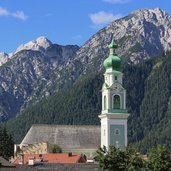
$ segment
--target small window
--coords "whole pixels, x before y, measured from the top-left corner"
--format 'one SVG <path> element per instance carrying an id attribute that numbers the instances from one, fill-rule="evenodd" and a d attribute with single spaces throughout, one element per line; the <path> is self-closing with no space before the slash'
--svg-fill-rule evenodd
<path id="1" fill-rule="evenodd" d="M 115 81 L 118 79 L 116 75 L 115 77 Z"/>
<path id="2" fill-rule="evenodd" d="M 115 134 L 116 135 L 120 135 L 120 130 L 119 129 L 115 129 L 114 135 Z"/>
<path id="3" fill-rule="evenodd" d="M 106 96 L 104 96 L 104 110 L 106 110 Z"/>

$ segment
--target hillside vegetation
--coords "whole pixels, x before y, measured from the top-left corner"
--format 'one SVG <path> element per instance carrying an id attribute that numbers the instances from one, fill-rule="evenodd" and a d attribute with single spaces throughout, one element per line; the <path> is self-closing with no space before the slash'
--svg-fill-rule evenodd
<path id="1" fill-rule="evenodd" d="M 22 111 L 40 101 L 72 85 L 85 74 L 99 73 L 103 66 L 102 64 L 108 55 L 109 51 L 108 46 L 112 40 L 113 36 L 119 46 L 116 52 L 125 62 L 135 64 L 143 62 L 144 60 L 151 59 L 161 54 L 171 50 L 171 46 L 170 42 L 171 38 L 171 15 L 165 11 L 158 8 L 153 9 L 143 9 L 137 10 L 122 18 L 114 21 L 93 35 L 80 47 L 73 45 L 68 45 L 64 46 L 53 43 L 45 37 L 40 37 L 23 45 L 22 44 L 12 56 L 5 53 L 0 53 L 0 62 L 4 63 L 0 67 L 0 122 L 3 122 L 15 117 Z"/>
<path id="2" fill-rule="evenodd" d="M 124 75 L 124 86 L 127 91 L 127 107 L 130 114 L 128 122 L 128 131 L 129 142 L 135 144 L 143 151 L 148 148 L 159 143 L 165 144 L 171 149 L 171 139 L 169 134 L 171 129 L 170 119 L 171 121 L 171 108 L 170 104 L 171 100 L 171 54 L 159 57 L 136 65 L 131 65 L 125 64 L 122 68 Z M 20 142 L 32 124 L 38 123 L 57 124 L 100 124 L 98 116 L 101 111 L 101 92 L 100 92 L 103 81 L 103 72 L 83 76 L 70 88 L 44 100 L 22 112 L 16 119 L 11 120 L 6 123 L 7 128 L 9 129 L 14 138 L 15 142 Z"/>

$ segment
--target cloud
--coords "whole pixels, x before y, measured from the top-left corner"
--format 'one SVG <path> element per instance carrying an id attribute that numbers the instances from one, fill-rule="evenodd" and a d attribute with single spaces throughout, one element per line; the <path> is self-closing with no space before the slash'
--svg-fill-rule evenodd
<path id="1" fill-rule="evenodd" d="M 0 16 L 8 16 L 9 14 L 8 10 L 4 8 L 0 7 Z"/>
<path id="2" fill-rule="evenodd" d="M 12 16 L 14 17 L 22 20 L 25 21 L 28 17 L 29 16 L 25 15 L 23 11 L 16 11 L 15 13 L 11 13 Z"/>
<path id="3" fill-rule="evenodd" d="M 113 4 L 122 4 L 130 2 L 130 0 L 103 0 L 103 1 Z"/>
<path id="4" fill-rule="evenodd" d="M 23 11 L 19 11 L 11 12 L 5 8 L 1 7 L 0 8 L 0 17 L 5 16 L 9 16 L 20 19 L 21 20 L 25 21 L 28 17 Z"/>
<path id="5" fill-rule="evenodd" d="M 104 25 L 109 23 L 113 21 L 122 17 L 122 15 L 120 14 L 112 15 L 114 14 L 103 11 L 99 11 L 101 12 L 94 13 L 89 15 L 90 18 L 94 25 Z"/>

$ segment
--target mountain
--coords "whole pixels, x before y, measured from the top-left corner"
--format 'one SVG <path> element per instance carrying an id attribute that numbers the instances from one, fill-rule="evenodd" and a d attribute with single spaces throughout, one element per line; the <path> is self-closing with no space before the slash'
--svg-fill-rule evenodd
<path id="1" fill-rule="evenodd" d="M 133 12 L 127 16 L 113 22 L 93 35 L 82 47 L 78 48 L 78 46 L 62 46 L 53 44 L 46 37 L 41 37 L 34 41 L 32 41 L 21 46 L 12 56 L 10 60 L 9 60 L 0 67 L 0 99 L 3 99 L 0 102 L 0 120 L 7 120 L 12 117 L 14 117 L 21 111 L 30 105 L 34 104 L 43 99 L 63 89 L 63 90 L 71 86 L 84 75 L 94 72 L 99 73 L 103 68 L 102 64 L 108 53 L 108 47 L 113 35 L 119 45 L 117 52 L 124 62 L 122 63 L 136 64 L 140 63 L 147 59 L 153 58 L 169 51 L 171 47 L 171 16 L 163 10 L 157 8 L 155 9 L 144 9 Z"/>
<path id="2" fill-rule="evenodd" d="M 136 64 L 148 59 L 158 56 L 171 50 L 171 15 L 160 9 L 156 8 L 157 9 L 144 9 L 133 12 L 127 16 L 112 22 L 111 24 L 104 28 L 99 31 L 94 35 L 76 52 L 76 56 L 70 60 L 70 62 L 66 64 L 67 69 L 62 72 L 61 78 L 66 78 L 66 76 L 73 79 L 64 82 L 71 85 L 79 76 L 84 75 L 91 72 L 98 72 L 102 70 L 103 66 L 103 62 L 108 54 L 108 50 L 107 46 L 111 41 L 113 35 L 116 41 L 119 45 L 119 47 L 116 51 L 122 59 L 123 63 Z"/>
<path id="3" fill-rule="evenodd" d="M 124 86 L 127 91 L 127 108 L 131 114 L 128 123 L 128 130 L 129 142 L 134 144 L 144 152 L 150 147 L 154 146 L 159 143 L 164 144 L 171 150 L 170 140 L 170 134 L 171 128 L 170 124 L 171 102 L 171 60 L 170 47 L 171 39 L 170 35 L 171 31 L 171 16 L 165 12 L 157 8 L 158 9 L 145 9 L 136 11 L 125 17 L 115 21 L 100 31 L 91 38 L 80 48 L 76 46 L 63 46 L 52 44 L 44 52 L 29 50 L 23 50 L 16 53 L 11 60 L 0 67 L 0 80 L 1 84 L 0 95 L 1 110 L 4 120 L 14 116 L 18 113 L 17 117 L 7 122 L 6 125 L 14 137 L 15 142 L 19 142 L 33 123 L 62 124 L 99 124 L 98 115 L 101 109 L 101 95 L 100 91 L 103 80 L 103 68 L 102 64 L 108 53 L 107 46 L 111 40 L 113 33 L 119 45 L 117 52 L 123 59 Z M 17 108 L 17 112 L 13 110 Z M 3 82 L 5 80 L 9 81 Z"/>
<path id="4" fill-rule="evenodd" d="M 15 53 L 20 51 L 23 50 L 32 50 L 39 51 L 43 53 L 44 53 L 47 48 L 52 45 L 52 42 L 45 37 L 44 36 L 40 36 L 42 37 L 39 37 L 35 40 L 33 40 L 25 44 L 20 45 L 17 49 Z"/>
<path id="5" fill-rule="evenodd" d="M 69 88 L 64 91 L 60 91 L 54 95 L 42 100 L 35 105 L 28 108 L 20 113 L 16 118 L 12 119 L 5 123 L 6 127 L 10 132 L 13 138 L 16 143 L 20 143 L 22 139 L 26 133 L 30 128 L 32 124 L 37 123 L 44 124 L 42 123 L 51 124 L 71 124 L 77 125 L 81 124 L 85 125 L 94 124 L 98 124 L 99 122 L 98 114 L 100 113 L 101 107 L 101 95 L 100 91 L 103 79 L 102 75 L 96 74 L 91 74 L 87 76 L 84 76 L 77 82 L 73 86 Z"/>
<path id="6" fill-rule="evenodd" d="M 136 64 L 125 64 L 122 69 L 124 75 L 123 84 L 127 91 L 127 108 L 130 114 L 128 121 L 128 133 L 129 143 L 132 143 L 139 148 L 142 152 L 146 152 L 150 148 L 159 144 L 165 144 L 167 148 L 171 149 L 170 141 L 171 142 L 170 134 L 171 128 L 170 121 L 171 123 L 171 73 L 171 53 L 165 55 Z M 101 111 L 101 92 L 100 92 L 103 82 L 103 72 L 97 74 L 91 73 L 81 77 L 73 86 L 64 91 L 59 92 L 53 96 L 51 96 L 24 110 L 17 118 L 10 120 L 6 123 L 6 126 L 14 138 L 15 142 L 19 143 L 25 135 L 32 124 L 68 124 L 72 125 L 87 124 L 100 124 L 100 120 L 98 117 Z"/>
<path id="7" fill-rule="evenodd" d="M 0 120 L 3 121 L 13 117 L 29 104 L 32 102 L 33 103 L 40 99 L 45 98 L 56 91 L 57 91 L 56 87 L 57 83 L 53 84 L 56 80 L 55 70 L 58 69 L 60 72 L 61 67 L 72 57 L 79 48 L 78 46 L 73 45 L 63 46 L 55 44 L 52 44 L 47 47 L 43 53 L 39 50 L 25 50 L 25 49 L 15 53 L 10 60 L 9 60 L 0 67 Z"/>
<path id="8" fill-rule="evenodd" d="M 76 59 L 81 61 L 82 63 L 86 63 L 86 67 L 87 65 L 91 65 L 94 61 L 99 65 L 103 62 L 106 57 L 108 44 L 111 42 L 112 36 L 112 32 L 115 39 L 119 45 L 117 52 L 122 58 L 130 63 L 137 63 L 144 59 L 148 59 L 152 57 L 155 57 L 163 53 L 171 50 L 171 15 L 160 9 L 156 8 L 157 9 L 144 9 L 133 12 L 127 16 L 113 22 L 103 29 L 98 32 L 83 45 L 77 53 Z"/>
<path id="9" fill-rule="evenodd" d="M 25 44 L 20 45 L 16 50 L 16 51 L 9 54 L 8 54 L 4 52 L 0 52 L 0 66 L 7 62 L 12 58 L 16 55 L 13 55 L 20 51 L 25 50 L 31 50 L 38 51 L 42 53 L 45 53 L 46 49 L 53 44 L 52 43 L 50 40 L 48 40 L 45 36 L 41 36 L 39 37 L 35 40 L 33 40 Z"/>
<path id="10" fill-rule="evenodd" d="M 7 62 L 9 57 L 10 56 L 6 53 L 2 52 L 0 52 L 0 65 L 2 65 L 2 64 Z"/>

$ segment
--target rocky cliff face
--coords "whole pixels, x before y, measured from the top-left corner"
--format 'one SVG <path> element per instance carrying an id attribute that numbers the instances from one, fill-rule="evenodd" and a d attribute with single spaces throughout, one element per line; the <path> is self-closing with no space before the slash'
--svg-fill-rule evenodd
<path id="1" fill-rule="evenodd" d="M 103 62 L 108 54 L 108 50 L 107 46 L 111 41 L 113 36 L 119 45 L 117 52 L 124 62 L 132 63 L 136 64 L 144 60 L 161 55 L 161 54 L 171 50 L 171 15 L 160 9 L 156 8 L 157 9 L 144 9 L 133 12 L 127 16 L 113 22 L 103 29 L 102 29 L 89 39 L 77 52 L 75 57 L 70 60 L 67 64 L 67 71 L 62 72 L 61 78 L 67 74 L 70 78 L 76 79 L 80 75 L 86 74 L 88 72 L 97 72 L 103 68 Z"/>
<path id="2" fill-rule="evenodd" d="M 41 37 L 36 40 L 20 46 L 13 55 L 0 55 L 0 63 L 2 60 L 4 64 L 0 68 L 0 120 L 5 120 L 14 116 L 28 105 L 54 93 L 60 89 L 65 88 L 69 85 L 71 85 L 78 79 L 80 75 L 86 74 L 88 72 L 97 72 L 102 69 L 102 64 L 108 53 L 108 49 L 107 47 L 111 40 L 113 35 L 119 45 L 117 52 L 124 61 L 131 63 L 138 63 L 145 59 L 157 56 L 167 51 L 171 51 L 171 16 L 157 7 L 156 9 L 146 9 L 138 10 L 125 17 L 115 21 L 103 29 L 98 32 L 92 37 L 79 49 L 78 46 L 62 46 L 54 44 L 44 37 Z"/>
<path id="3" fill-rule="evenodd" d="M 15 53 L 20 51 L 23 50 L 32 50 L 39 51 L 43 53 L 44 53 L 47 48 L 52 45 L 52 42 L 45 37 L 44 36 L 40 36 L 42 37 L 39 37 L 35 40 L 33 40 L 25 44 L 20 45 L 17 49 Z"/>
<path id="4" fill-rule="evenodd" d="M 119 43 L 118 53 L 122 58 L 130 62 L 137 63 L 145 59 L 156 56 L 164 52 L 171 50 L 171 15 L 170 15 L 158 8 L 154 9 L 148 9 L 138 10 L 125 17 L 115 21 L 103 29 L 98 32 L 83 45 L 77 53 L 77 57 L 76 58 L 81 60 L 82 62 L 91 63 L 92 59 L 102 60 L 106 57 L 107 51 L 107 46 L 110 42 L 112 38 L 112 32 L 115 39 Z M 99 63 L 103 63 L 100 60 Z"/>
<path id="5" fill-rule="evenodd" d="M 72 58 L 75 53 L 79 47 L 77 46 L 63 46 L 52 44 L 45 49 L 43 53 L 39 50 L 34 51 L 32 50 L 22 50 L 15 53 L 11 59 L 0 67 L 0 120 L 6 120 L 14 116 L 29 104 L 37 101 L 44 98 L 54 92 L 57 91 L 53 83 L 55 79 L 52 80 L 54 74 L 54 70 L 56 69 L 60 70 L 63 65 L 71 58 Z"/>
<path id="6" fill-rule="evenodd" d="M 6 53 L 2 52 L 0 52 L 0 66 L 4 63 L 6 63 L 8 61 L 9 57 L 10 56 Z"/>

